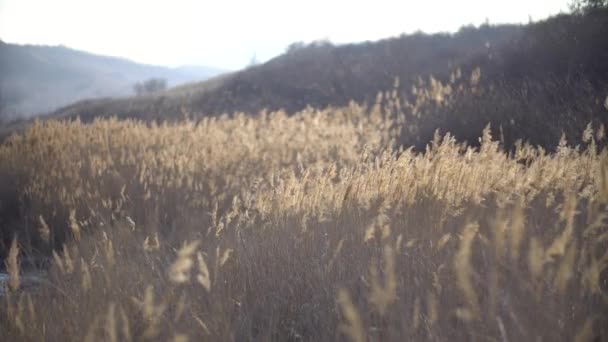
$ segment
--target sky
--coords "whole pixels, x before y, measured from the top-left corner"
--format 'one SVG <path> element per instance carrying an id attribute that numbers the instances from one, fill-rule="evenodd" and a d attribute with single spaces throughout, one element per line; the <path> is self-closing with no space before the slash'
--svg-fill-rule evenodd
<path id="1" fill-rule="evenodd" d="M 463 25 L 479 25 L 487 21 L 491 23 L 526 23 L 531 19 L 536 21 L 568 10 L 568 0 L 446 0 L 442 1 L 378 0 L 367 1 L 317 0 L 294 1 L 286 0 L 219 0 L 215 1 L 173 0 L 162 1 L 150 0 L 0 0 L 0 39 L 8 43 L 51 45 L 61 45 L 98 54 L 124 57 L 141 63 L 172 66 L 187 65 L 202 65 L 233 70 L 239 69 L 249 64 L 254 56 L 258 62 L 263 62 L 284 52 L 289 44 L 298 41 L 308 42 L 326 38 L 335 43 L 347 43 L 381 39 L 421 30 L 428 33 L 457 31 Z"/>

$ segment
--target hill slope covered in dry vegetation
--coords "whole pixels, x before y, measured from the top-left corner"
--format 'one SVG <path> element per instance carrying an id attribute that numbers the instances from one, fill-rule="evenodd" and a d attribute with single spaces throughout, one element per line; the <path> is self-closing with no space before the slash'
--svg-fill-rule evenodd
<path id="1" fill-rule="evenodd" d="M 565 14 L 540 22 L 521 26 L 507 25 L 465 27 L 455 34 L 411 34 L 375 42 L 335 46 L 323 41 L 304 46 L 295 44 L 284 54 L 266 63 L 207 82 L 182 88 L 157 96 L 116 100 L 85 101 L 59 110 L 52 117 L 79 117 L 86 122 L 98 117 L 116 116 L 158 121 L 182 119 L 186 115 L 193 118 L 237 112 L 256 113 L 264 109 L 272 110 L 285 109 L 289 114 L 310 107 L 345 106 L 351 100 L 372 105 L 379 91 L 392 91 L 395 79 L 399 79 L 398 96 L 403 100 L 415 101 L 416 94 L 412 94 L 412 86 L 421 86 L 420 78 L 427 84 L 430 76 L 445 84 L 459 68 L 466 78 L 479 66 L 481 73 L 480 84 L 484 91 L 460 97 L 448 113 L 436 113 L 425 118 L 419 139 L 405 141 L 423 147 L 437 128 L 474 143 L 478 133 L 489 121 L 497 134 L 501 124 L 509 144 L 520 138 L 548 147 L 555 144 L 564 129 L 570 139 L 578 139 L 578 134 L 590 120 L 595 120 L 603 109 L 603 101 L 606 94 L 608 75 L 608 11 L 600 10 L 584 15 Z"/>
<path id="2" fill-rule="evenodd" d="M 486 341 L 608 341 L 608 179 L 606 57 L 607 12 L 598 10 L 582 15 L 565 15 L 522 27 L 505 26 L 463 30 L 455 35 L 412 35 L 370 44 L 335 47 L 322 44 L 296 49 L 268 63 L 198 85 L 174 89 L 163 95 L 126 100 L 91 101 L 72 106 L 54 117 L 81 119 L 35 121 L 0 144 L 0 254 L 6 286 L 0 290 L 0 332 L 10 341 Z M 221 111 L 248 111 L 224 116 Z M 41 272 L 32 284 L 31 271 Z"/>

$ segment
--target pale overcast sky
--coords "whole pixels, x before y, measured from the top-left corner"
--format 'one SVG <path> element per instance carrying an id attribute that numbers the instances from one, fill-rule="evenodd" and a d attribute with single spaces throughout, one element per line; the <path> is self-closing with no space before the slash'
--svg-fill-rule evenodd
<path id="1" fill-rule="evenodd" d="M 492 23 L 516 23 L 542 19 L 567 10 L 568 0 L 470 0 L 448 1 L 378 0 L 368 1 L 348 0 L 344 1 L 316 0 L 295 1 L 281 0 L 238 1 L 234 0 L 207 1 L 181 0 L 157 1 L 153 0 L 0 0 L 0 39 L 9 43 L 60 45 L 101 54 L 125 57 L 141 63 L 175 66 L 185 64 L 197 64 L 237 70 L 246 65 L 255 53 L 259 61 L 265 61 L 283 52 L 286 46 L 295 41 L 309 41 L 327 38 L 336 43 L 353 42 L 379 39 L 420 30 L 427 32 L 454 31 L 466 24 L 480 25 L 487 19 Z"/>

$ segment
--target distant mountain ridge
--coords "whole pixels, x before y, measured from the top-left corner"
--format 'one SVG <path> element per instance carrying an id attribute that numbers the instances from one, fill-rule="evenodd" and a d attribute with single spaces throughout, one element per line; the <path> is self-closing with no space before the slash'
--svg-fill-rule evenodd
<path id="1" fill-rule="evenodd" d="M 202 81 L 225 72 L 225 70 L 201 66 L 186 66 L 174 68 L 139 64 L 124 58 L 103 56 L 73 49 L 63 46 L 46 46 L 10 44 L 0 41 L 0 118 L 6 119 L 31 116 L 52 111 L 58 108 L 82 99 L 109 97 L 120 97 L 133 95 L 133 84 L 151 78 L 165 78 L 170 87 L 194 81 Z"/>

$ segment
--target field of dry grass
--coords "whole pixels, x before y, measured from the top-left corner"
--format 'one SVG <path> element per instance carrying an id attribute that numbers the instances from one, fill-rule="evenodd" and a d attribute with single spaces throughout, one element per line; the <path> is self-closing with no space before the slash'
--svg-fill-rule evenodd
<path id="1" fill-rule="evenodd" d="M 603 125 L 591 126 L 582 134 L 583 146 L 571 147 L 564 138 L 553 153 L 520 142 L 513 151 L 504 152 L 498 137 L 492 137 L 489 128 L 480 133 L 480 147 L 469 147 L 448 135 L 437 135 L 422 153 L 397 145 L 410 116 L 428 103 L 441 104 L 453 92 L 434 84 L 435 90 L 420 90 L 420 103 L 403 103 L 387 92 L 370 108 L 357 105 L 320 111 L 311 109 L 290 116 L 280 112 L 249 116 L 245 114 L 159 125 L 127 120 L 104 119 L 89 123 L 51 121 L 34 125 L 0 145 L 0 166 L 3 251 L 11 278 L 7 295 L 0 299 L 0 332 L 9 341 L 201 341 L 331 341 L 338 340 L 363 341 L 595 341 L 608 339 L 608 151 L 599 148 L 606 135 Z M 20 289 L 20 264 L 26 255 L 49 256 L 47 277 L 34 289 Z"/>

